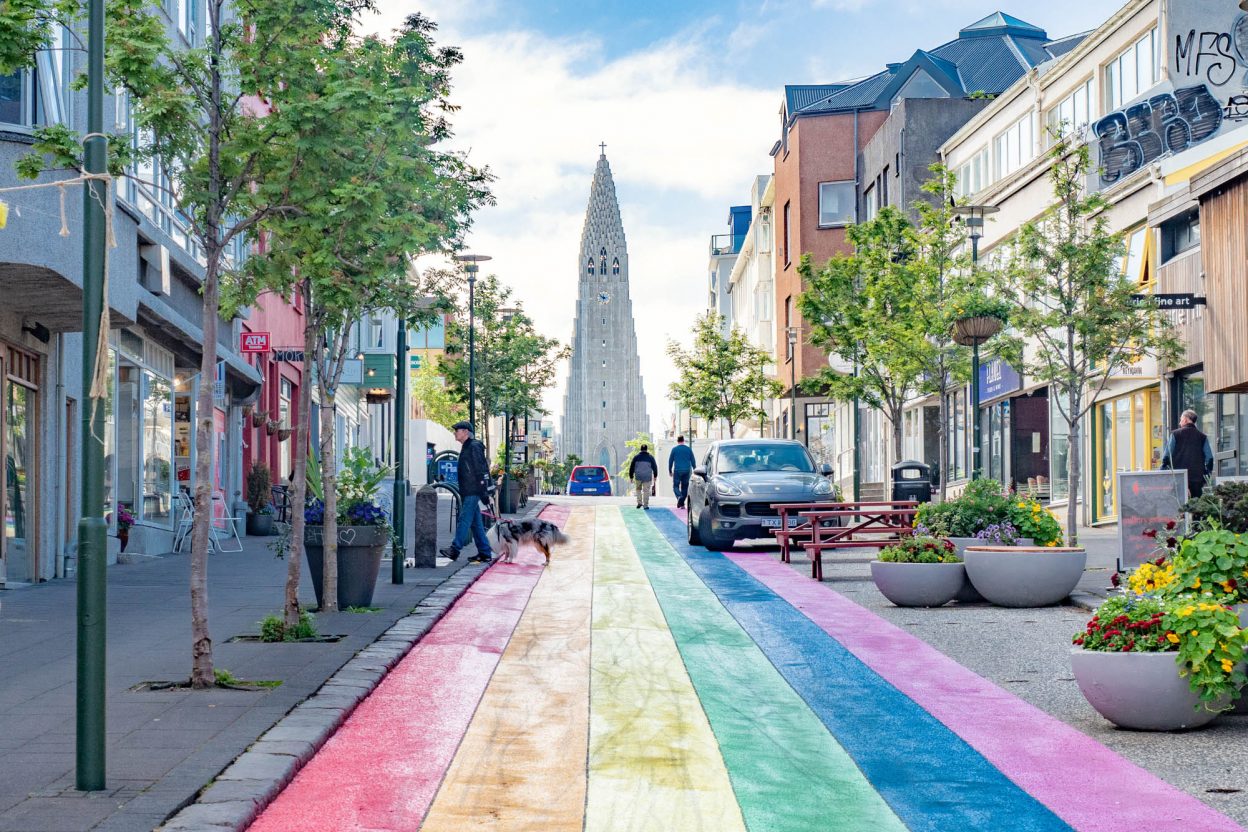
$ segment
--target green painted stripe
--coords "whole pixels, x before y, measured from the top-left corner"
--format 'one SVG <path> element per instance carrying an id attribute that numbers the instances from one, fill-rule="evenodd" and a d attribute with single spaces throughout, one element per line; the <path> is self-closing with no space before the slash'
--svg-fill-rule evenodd
<path id="1" fill-rule="evenodd" d="M 625 522 L 720 747 L 738 802 L 751 832 L 825 832 L 833 829 L 902 832 L 907 829 L 873 788 L 850 757 L 739 624 L 640 511 L 624 509 Z"/>

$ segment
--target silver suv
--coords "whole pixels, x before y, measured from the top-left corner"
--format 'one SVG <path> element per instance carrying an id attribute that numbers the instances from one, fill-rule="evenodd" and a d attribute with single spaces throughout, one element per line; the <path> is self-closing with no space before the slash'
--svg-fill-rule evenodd
<path id="1" fill-rule="evenodd" d="M 837 490 L 831 479 L 833 469 L 827 464 L 816 467 L 807 449 L 796 441 L 772 439 L 742 439 L 716 442 L 710 446 L 690 482 L 687 522 L 689 543 L 715 550 L 730 548 L 736 540 L 770 537 L 769 530 L 779 528 L 780 518 L 772 504 L 835 501 Z"/>

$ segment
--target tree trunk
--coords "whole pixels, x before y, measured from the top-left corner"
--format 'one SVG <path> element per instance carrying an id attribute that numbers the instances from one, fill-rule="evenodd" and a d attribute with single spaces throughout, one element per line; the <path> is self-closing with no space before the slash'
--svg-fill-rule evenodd
<path id="1" fill-rule="evenodd" d="M 899 409 L 897 413 L 897 418 L 892 419 L 893 446 L 894 456 L 893 463 L 895 464 L 902 461 L 903 448 L 904 442 L 904 420 L 903 422 L 904 411 Z M 892 493 L 889 490 L 889 482 L 886 475 L 886 493 Z"/>
<path id="2" fill-rule="evenodd" d="M 321 612 L 337 612 L 337 513 L 336 475 L 337 469 L 335 451 L 335 427 L 336 407 L 333 395 L 327 396 L 323 387 L 320 408 L 320 452 L 322 479 L 322 491 L 324 495 L 323 554 L 323 584 Z"/>
<path id="3" fill-rule="evenodd" d="M 304 280 L 299 287 L 304 299 L 305 320 L 303 377 L 298 400 L 294 435 L 293 476 L 289 498 L 291 517 L 290 543 L 287 553 L 288 560 L 284 607 L 284 622 L 288 629 L 297 626 L 300 615 L 298 589 L 304 545 L 305 518 L 304 513 L 307 491 L 307 464 L 311 414 L 312 358 L 315 354 L 316 342 L 316 329 L 312 322 L 310 281 Z"/>
<path id="4" fill-rule="evenodd" d="M 731 420 L 726 420 L 730 439 L 735 438 L 735 422 Z"/>
<path id="5" fill-rule="evenodd" d="M 203 337 L 197 417 L 196 477 L 194 496 L 194 512 L 191 537 L 190 585 L 192 628 L 192 658 L 191 687 L 201 689 L 215 686 L 212 646 L 208 620 L 207 561 L 211 525 L 213 521 L 213 483 L 211 479 L 215 421 L 214 398 L 217 358 L 217 332 L 219 301 L 219 278 L 220 248 L 207 251 L 207 265 L 203 289 L 202 323 Z"/>

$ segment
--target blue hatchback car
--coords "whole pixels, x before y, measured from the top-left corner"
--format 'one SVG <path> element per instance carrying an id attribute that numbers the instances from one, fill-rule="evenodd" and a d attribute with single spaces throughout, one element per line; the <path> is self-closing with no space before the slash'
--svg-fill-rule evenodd
<path id="1" fill-rule="evenodd" d="M 611 483 L 606 468 L 599 466 L 576 466 L 570 474 L 567 486 L 567 494 L 571 496 L 582 495 L 611 496 Z"/>

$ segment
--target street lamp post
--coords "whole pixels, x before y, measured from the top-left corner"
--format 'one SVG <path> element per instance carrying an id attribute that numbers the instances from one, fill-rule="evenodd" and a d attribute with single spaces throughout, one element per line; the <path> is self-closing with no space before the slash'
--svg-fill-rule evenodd
<path id="1" fill-rule="evenodd" d="M 787 329 L 788 349 L 788 357 L 791 369 L 790 416 L 790 439 L 796 440 L 797 421 L 796 402 L 796 351 L 798 340 L 798 331 L 796 327 L 790 325 Z"/>
<path id="2" fill-rule="evenodd" d="M 493 257 L 486 255 L 464 254 L 455 256 L 456 261 L 464 263 L 469 286 L 469 421 L 473 423 L 475 429 L 480 429 L 475 423 L 475 297 L 475 287 L 476 277 L 479 270 L 479 263 L 491 260 Z"/>
<path id="3" fill-rule="evenodd" d="M 997 333 L 1002 325 L 998 318 L 986 316 L 978 316 L 955 321 L 954 341 L 960 345 L 972 347 L 972 387 L 973 441 L 971 479 L 978 479 L 981 474 L 983 438 L 982 431 L 982 421 L 980 413 L 979 346 Z M 999 211 L 999 207 L 985 204 L 956 206 L 953 212 L 964 219 L 972 246 L 972 275 L 977 269 L 979 240 L 983 234 L 985 216 Z"/>

